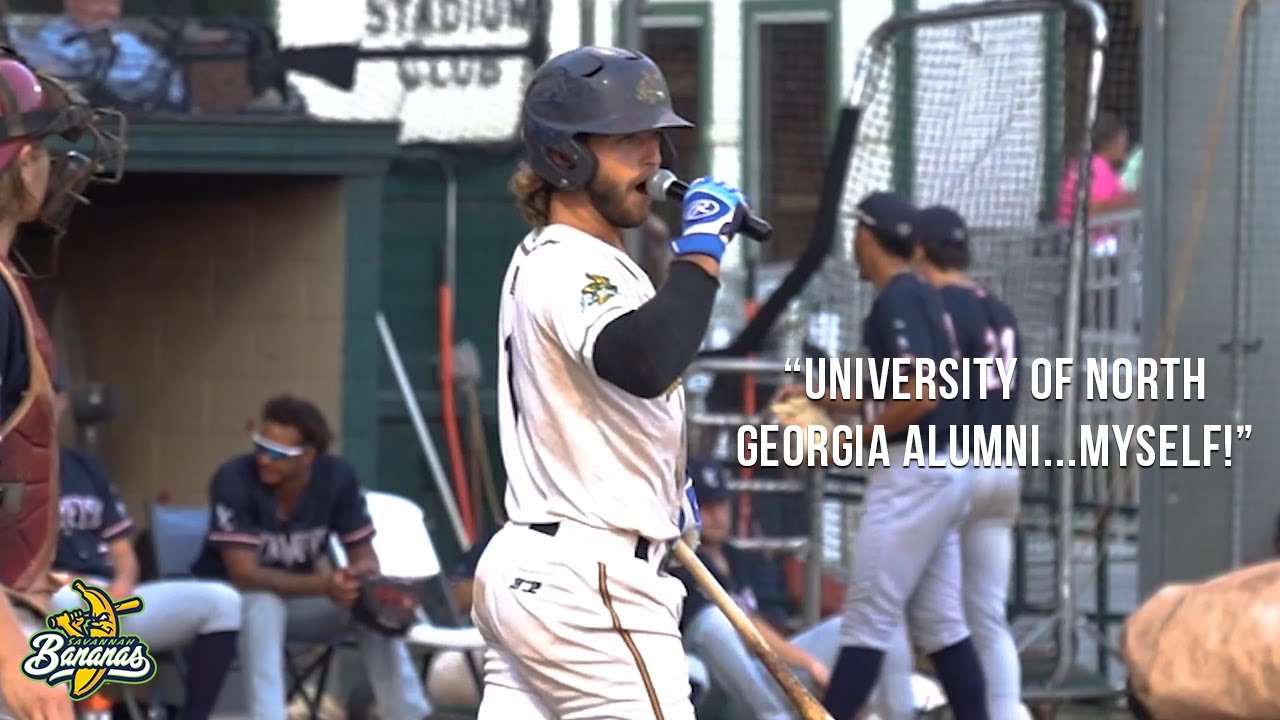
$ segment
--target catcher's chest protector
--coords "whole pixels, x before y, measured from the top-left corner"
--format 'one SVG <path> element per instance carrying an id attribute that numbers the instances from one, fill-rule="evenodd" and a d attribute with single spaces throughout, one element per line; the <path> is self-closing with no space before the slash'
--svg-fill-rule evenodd
<path id="1" fill-rule="evenodd" d="M 0 549 L 0 585 L 17 592 L 32 590 L 45 580 L 57 546 L 59 525 L 56 438 L 53 396 L 49 372 L 53 365 L 52 344 L 23 281 L 18 278 L 6 261 L 0 260 L 0 275 L 18 303 L 31 364 L 30 386 L 17 410 L 0 427 Z"/>

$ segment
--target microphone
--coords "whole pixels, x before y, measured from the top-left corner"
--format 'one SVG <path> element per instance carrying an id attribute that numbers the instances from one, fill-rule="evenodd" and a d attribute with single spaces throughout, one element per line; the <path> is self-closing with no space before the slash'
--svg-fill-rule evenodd
<path id="1" fill-rule="evenodd" d="M 690 185 L 680 180 L 672 171 L 665 169 L 659 169 L 645 184 L 645 190 L 647 195 L 656 200 L 668 200 L 676 202 L 682 201 Z M 740 233 L 757 241 L 763 242 L 769 240 L 773 232 L 773 227 L 765 220 L 749 212 L 742 225 Z"/>

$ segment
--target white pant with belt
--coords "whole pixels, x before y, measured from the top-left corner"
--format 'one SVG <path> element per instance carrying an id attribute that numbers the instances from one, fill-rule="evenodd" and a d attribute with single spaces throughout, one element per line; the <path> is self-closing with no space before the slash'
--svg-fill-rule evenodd
<path id="1" fill-rule="evenodd" d="M 477 720 L 506 720 L 510 718 L 559 720 L 695 720 L 690 694 L 689 666 L 678 625 L 685 594 L 683 583 L 661 570 L 666 548 L 654 543 L 645 559 L 636 558 L 637 535 L 561 521 L 554 537 L 525 526 L 508 524 L 494 536 L 477 565 L 472 618 L 487 643 L 485 658 L 485 687 Z"/>

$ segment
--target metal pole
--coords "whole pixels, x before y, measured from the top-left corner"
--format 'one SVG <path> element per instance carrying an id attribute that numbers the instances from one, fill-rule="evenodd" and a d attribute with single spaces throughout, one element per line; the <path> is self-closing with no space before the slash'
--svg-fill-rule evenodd
<path id="1" fill-rule="evenodd" d="M 1096 3 L 1079 4 L 1091 17 L 1093 34 L 1085 101 L 1085 123 L 1077 152 L 1078 164 L 1074 215 L 1071 230 L 1062 357 L 1074 359 L 1072 382 L 1065 384 L 1059 417 L 1061 436 L 1060 455 L 1065 465 L 1058 469 L 1059 520 L 1058 539 L 1060 558 L 1057 570 L 1057 585 L 1059 608 L 1057 634 L 1059 655 L 1049 684 L 1056 688 L 1065 682 L 1074 663 L 1076 615 L 1074 585 L 1074 491 L 1076 471 L 1072 466 L 1078 461 L 1078 384 L 1084 376 L 1079 370 L 1080 323 L 1083 278 L 1088 242 L 1088 183 L 1092 151 L 1090 133 L 1097 115 L 1098 97 L 1101 84 L 1105 49 L 1108 43 L 1108 28 L 1106 15 Z"/>
<path id="2" fill-rule="evenodd" d="M 812 627 L 821 620 L 822 581 L 824 560 L 824 521 L 823 504 L 825 493 L 825 471 L 821 468 L 812 468 L 809 473 L 810 481 L 806 492 L 809 506 L 809 532 L 802 613 L 805 626 Z"/>
<path id="3" fill-rule="evenodd" d="M 431 438 L 411 383 L 404 366 L 393 336 L 383 313 L 379 311 L 376 316 L 377 328 L 412 424 L 436 484 L 438 493 L 447 513 L 461 547 L 465 549 L 470 546 L 464 527 L 446 472 L 441 462 Z"/>
<path id="4" fill-rule="evenodd" d="M 1248 116 L 1248 80 L 1253 77 L 1249 64 L 1249 20 L 1256 11 L 1256 3 L 1251 3 L 1244 12 L 1239 53 L 1240 72 L 1237 93 L 1237 183 L 1235 216 L 1237 220 L 1234 246 L 1232 339 L 1229 344 L 1231 357 L 1232 406 L 1231 413 L 1234 425 L 1242 425 L 1245 421 L 1246 354 L 1249 348 L 1249 323 L 1248 312 L 1250 271 L 1248 264 L 1251 243 L 1250 220 L 1251 191 L 1249 158 L 1252 145 L 1247 141 L 1251 128 Z M 1245 462 L 1241 456 L 1232 458 L 1231 478 L 1231 566 L 1236 567 L 1243 565 Z"/>
<path id="5" fill-rule="evenodd" d="M 642 24 L 648 0 L 620 0 L 617 10 L 618 14 L 616 26 L 619 32 L 619 43 L 621 47 L 636 50 L 642 50 L 643 39 Z"/>
<path id="6" fill-rule="evenodd" d="M 444 272 L 445 283 L 456 301 L 456 267 L 458 232 L 458 182 L 453 166 L 442 158 L 436 157 L 446 179 L 445 218 L 445 233 Z M 456 302 L 451 303 L 449 315 L 449 326 L 456 329 Z"/>
<path id="7" fill-rule="evenodd" d="M 581 24 L 579 35 L 581 41 L 579 45 L 595 45 L 595 0 L 582 0 L 582 4 L 579 7 L 579 21 Z"/>
<path id="8" fill-rule="evenodd" d="M 756 358 L 728 357 L 713 357 L 697 358 L 692 365 L 690 372 L 718 372 L 744 374 L 749 373 L 776 373 L 781 374 L 785 372 L 785 361 Z"/>

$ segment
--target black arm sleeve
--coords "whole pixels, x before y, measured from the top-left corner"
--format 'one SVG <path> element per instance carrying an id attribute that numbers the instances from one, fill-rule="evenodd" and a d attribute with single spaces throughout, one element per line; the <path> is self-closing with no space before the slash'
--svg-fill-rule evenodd
<path id="1" fill-rule="evenodd" d="M 694 262 L 676 261 L 671 263 L 667 280 L 654 297 L 640 307 L 613 320 L 599 332 L 593 350 L 595 370 L 600 377 L 629 393 L 647 399 L 656 398 L 668 389 L 690 365 L 700 346 L 708 325 L 719 282 Z"/>

